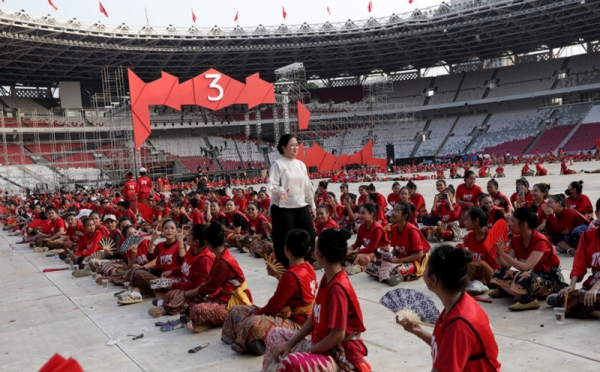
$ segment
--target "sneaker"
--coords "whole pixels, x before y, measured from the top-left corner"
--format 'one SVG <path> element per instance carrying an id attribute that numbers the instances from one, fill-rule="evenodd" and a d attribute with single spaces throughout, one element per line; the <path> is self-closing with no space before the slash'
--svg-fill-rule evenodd
<path id="1" fill-rule="evenodd" d="M 484 285 L 481 281 L 477 280 L 472 280 L 474 281 L 470 281 L 468 287 L 467 285 L 466 292 L 470 295 L 480 295 L 488 291 L 489 289 L 488 287 Z"/>
<path id="2" fill-rule="evenodd" d="M 264 355 L 266 351 L 266 346 L 264 341 L 260 340 L 256 340 L 252 342 L 251 342 L 249 346 L 250 349 L 255 355 L 260 356 Z"/>
<path id="3" fill-rule="evenodd" d="M 566 251 L 558 246 L 555 246 L 555 250 L 559 253 L 566 253 Z"/>
<path id="4" fill-rule="evenodd" d="M 500 289 L 494 289 L 489 292 L 488 291 L 488 296 L 492 298 L 502 298 L 511 297 L 508 293 Z"/>
<path id="5" fill-rule="evenodd" d="M 82 270 L 76 270 L 72 272 L 72 276 L 75 277 L 79 278 L 80 277 L 90 276 L 92 275 L 92 271 L 89 269 L 84 269 Z"/>
<path id="6" fill-rule="evenodd" d="M 362 267 L 359 265 L 353 265 L 355 266 L 350 266 L 345 268 L 345 272 L 346 271 L 348 275 L 352 275 L 357 274 L 362 272 Z"/>
<path id="7" fill-rule="evenodd" d="M 567 250 L 567 254 L 573 257 L 575 256 L 576 252 L 576 248 L 571 248 Z"/>
<path id="8" fill-rule="evenodd" d="M 246 247 L 241 247 L 240 250 L 241 253 L 249 253 L 249 249 Z"/>
<path id="9" fill-rule="evenodd" d="M 402 275 L 400 274 L 396 274 L 390 276 L 387 281 L 388 286 L 396 286 L 404 281 L 404 279 Z"/>
<path id="10" fill-rule="evenodd" d="M 521 311 L 538 309 L 540 307 L 539 303 L 537 299 L 534 300 L 526 304 L 524 304 L 520 302 L 518 302 L 513 305 L 509 307 L 509 310 L 514 311 Z"/>

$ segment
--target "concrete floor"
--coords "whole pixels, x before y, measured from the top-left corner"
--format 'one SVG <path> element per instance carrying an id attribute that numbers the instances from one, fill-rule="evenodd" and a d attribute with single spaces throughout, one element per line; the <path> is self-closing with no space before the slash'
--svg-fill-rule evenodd
<path id="1" fill-rule="evenodd" d="M 182 329 L 162 334 L 153 324 L 155 320 L 146 314 L 152 301 L 145 298 L 144 303 L 120 307 L 111 293 L 121 289 L 111 286 L 107 293 L 89 277 L 76 279 L 67 271 L 43 274 L 42 269 L 66 266 L 61 262 L 35 253 L 25 245 L 17 245 L 16 255 L 12 253 L 9 244 L 20 240 L 0 232 L 0 275 L 3 290 L 0 299 L 0 371 L 37 371 L 55 352 L 77 359 L 86 371 L 181 371 L 201 369 L 205 371 L 257 371 L 261 369 L 262 358 L 237 354 L 220 342 L 220 329 L 193 335 Z M 600 371 L 600 354 L 595 340 L 600 324 L 594 320 L 567 320 L 565 325 L 556 325 L 552 310 L 544 304 L 539 310 L 513 314 L 506 309 L 514 300 L 499 299 L 490 304 L 481 304 L 489 315 L 500 349 L 500 359 L 504 371 Z M 351 278 L 360 300 L 367 329 L 363 336 L 369 351 L 367 359 L 376 371 L 431 371 L 430 351 L 427 345 L 395 324 L 393 314 L 377 302 L 391 288 L 359 273 Z M 263 261 L 235 253 L 245 273 L 256 304 L 264 305 L 273 293 L 277 282 L 266 274 Z M 554 175 L 542 178 L 531 178 L 531 184 L 546 181 L 551 183 L 555 192 L 562 192 L 572 180 L 585 180 L 584 191 L 594 203 L 600 195 L 600 175 L 590 174 L 559 176 L 559 164 L 551 164 L 546 166 Z M 505 179 L 498 179 L 501 190 L 510 195 L 514 189 L 514 180 L 520 176 L 520 167 L 508 166 Z M 417 186 L 430 207 L 435 190 L 434 181 L 420 181 Z M 422 280 L 401 284 L 401 286 L 418 290 L 430 295 Z M 560 254 L 564 276 L 568 278 L 573 259 Z M 575 163 L 575 169 L 600 169 L 600 162 Z M 210 347 L 195 354 L 188 354 L 186 350 L 210 341 Z M 375 183 L 381 193 L 387 196 L 392 182 Z M 144 333 L 144 338 L 134 341 L 126 335 Z M 122 340 L 117 346 L 105 346 L 110 339 Z M 330 191 L 339 192 L 338 184 L 330 184 Z M 434 295 L 433 300 L 441 310 L 442 304 Z M 358 184 L 351 184 L 351 191 L 356 193 Z M 486 179 L 477 182 L 485 189 Z M 460 183 L 450 180 L 456 186 Z"/>

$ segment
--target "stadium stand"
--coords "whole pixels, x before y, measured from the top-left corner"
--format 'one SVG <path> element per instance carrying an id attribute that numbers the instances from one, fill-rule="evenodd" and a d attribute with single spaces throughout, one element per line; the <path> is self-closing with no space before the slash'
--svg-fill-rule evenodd
<path id="1" fill-rule="evenodd" d="M 480 127 L 487 116 L 486 114 L 476 114 L 478 115 L 461 116 L 454 129 L 453 132 L 444 145 L 444 147 L 439 151 L 438 155 L 443 156 L 461 154 L 473 138 L 472 134 L 475 129 L 476 128 Z"/>
<path id="2" fill-rule="evenodd" d="M 526 154 L 533 154 L 537 151 L 542 154 L 548 153 L 551 151 L 555 151 L 559 145 L 567 136 L 573 129 L 576 125 L 563 125 L 546 130 L 542 135 L 538 141 Z"/>
<path id="3" fill-rule="evenodd" d="M 490 91 L 487 98 L 495 98 L 505 96 L 548 90 L 552 87 L 554 80 L 552 77 L 555 71 L 559 70 L 565 59 L 554 59 L 547 61 L 524 63 L 519 65 L 500 68 L 496 77 L 498 80 L 498 86 Z"/>
<path id="4" fill-rule="evenodd" d="M 41 105 L 33 100 L 29 98 L 17 97 L 11 97 L 5 96 L 1 98 L 5 105 L 11 108 L 16 109 L 21 113 L 28 115 L 51 115 L 52 111 Z"/>
<path id="5" fill-rule="evenodd" d="M 457 102 L 474 100 L 481 99 L 486 89 L 484 86 L 485 83 L 492 78 L 494 71 L 493 69 L 487 69 L 485 70 L 480 70 L 472 72 L 466 73 L 460 90 L 455 101 Z"/>
<path id="6" fill-rule="evenodd" d="M 568 66 L 568 73 L 566 78 L 559 80 L 557 88 L 569 88 L 583 85 L 600 83 L 600 62 L 597 54 L 592 53 L 590 54 L 584 54 L 571 57 Z"/>
<path id="7" fill-rule="evenodd" d="M 587 123 L 580 126 L 580 127 L 570 140 L 567 143 L 563 148 L 563 152 L 573 152 L 586 151 L 593 150 L 596 145 L 595 139 L 600 138 L 600 122 L 595 123 Z"/>
<path id="8" fill-rule="evenodd" d="M 422 142 L 416 154 L 417 157 L 428 156 L 433 156 L 439 148 L 442 143 L 447 136 L 451 129 L 457 117 L 446 117 L 444 118 L 437 118 L 432 120 L 429 126 L 429 133 L 427 137 L 427 140 Z"/>
<path id="9" fill-rule="evenodd" d="M 431 82 L 431 78 L 425 78 L 399 81 L 393 82 L 393 91 L 389 95 L 390 98 L 395 98 L 404 103 L 411 106 L 413 105 L 420 106 L 424 104 L 425 98 L 423 94 L 424 90 L 430 86 Z"/>

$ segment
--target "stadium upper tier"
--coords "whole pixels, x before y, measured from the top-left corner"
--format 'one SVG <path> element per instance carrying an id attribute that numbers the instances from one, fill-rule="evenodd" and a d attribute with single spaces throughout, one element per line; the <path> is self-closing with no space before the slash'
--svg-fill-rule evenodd
<path id="1" fill-rule="evenodd" d="M 217 26 L 209 28 L 190 28 L 115 25 L 34 15 L 23 11 L 0 10 L 1 78 L 3 84 L 52 84 L 62 80 L 99 81 L 101 68 L 132 67 L 143 80 L 157 79 L 162 69 L 184 80 L 193 77 L 209 68 L 216 68 L 238 80 L 257 72 L 268 81 L 274 81 L 274 70 L 295 62 L 303 62 L 309 77 L 327 78 L 365 75 L 377 70 L 389 73 L 408 68 L 428 68 L 441 61 L 450 64 L 462 63 L 477 57 L 481 60 L 497 57 L 509 51 L 518 54 L 534 51 L 543 45 L 554 48 L 600 39 L 600 2 L 576 0 L 483 0 L 441 5 L 383 18 L 335 23 L 225 28 Z M 454 82 L 448 81 L 445 86 L 451 87 Z"/>

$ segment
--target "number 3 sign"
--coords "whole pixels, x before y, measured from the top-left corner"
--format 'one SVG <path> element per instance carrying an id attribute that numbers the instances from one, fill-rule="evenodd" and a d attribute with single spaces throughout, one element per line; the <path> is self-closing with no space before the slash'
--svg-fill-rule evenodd
<path id="1" fill-rule="evenodd" d="M 145 83 L 130 69 L 128 70 L 135 148 L 139 149 L 151 133 L 149 106 L 154 105 L 164 105 L 180 111 L 182 105 L 197 105 L 215 111 L 236 104 L 247 104 L 249 109 L 261 104 L 275 104 L 274 86 L 260 78 L 258 73 L 246 78 L 246 85 L 215 70 L 211 69 L 185 82 L 180 84 L 178 78 L 163 71 L 161 78 L 149 83 Z"/>

